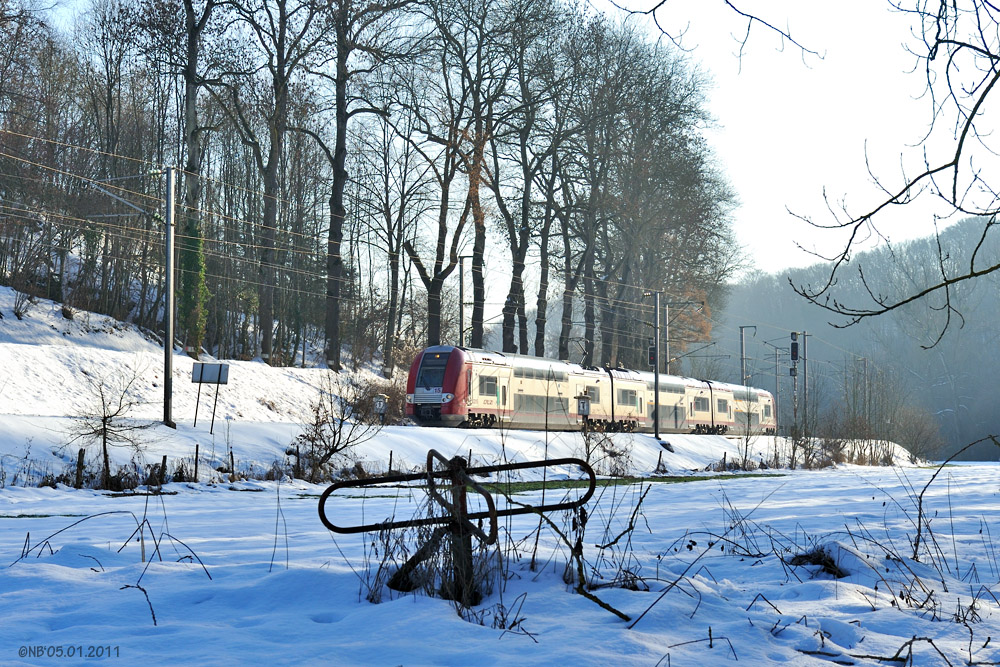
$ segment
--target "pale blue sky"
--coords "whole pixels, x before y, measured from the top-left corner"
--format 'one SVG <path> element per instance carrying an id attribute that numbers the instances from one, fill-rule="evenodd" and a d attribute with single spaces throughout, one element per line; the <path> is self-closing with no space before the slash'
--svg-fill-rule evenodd
<path id="1" fill-rule="evenodd" d="M 882 195 L 867 173 L 866 155 L 875 174 L 893 187 L 901 183 L 901 157 L 915 172 L 930 114 L 922 72 L 912 72 L 916 59 L 904 50 L 904 43 L 914 44 L 908 17 L 889 11 L 887 3 L 876 0 L 846 0 L 834 3 L 817 0 L 786 0 L 734 2 L 741 10 L 758 13 L 823 57 L 803 53 L 762 26 L 755 24 L 741 59 L 737 55 L 746 22 L 718 1 L 688 1 L 665 5 L 672 8 L 676 27 L 690 21 L 683 43 L 715 79 L 709 105 L 720 126 L 709 138 L 742 204 L 733 217 L 738 240 L 749 250 L 759 268 L 768 272 L 814 263 L 817 259 L 797 249 L 794 242 L 826 254 L 840 246 L 837 232 L 818 232 L 788 213 L 787 209 L 825 223 L 833 221 L 824 203 L 824 191 L 835 206 L 845 201 L 854 213 L 875 203 Z M 892 210 L 885 218 L 884 230 L 894 242 L 932 233 L 931 206 Z"/>

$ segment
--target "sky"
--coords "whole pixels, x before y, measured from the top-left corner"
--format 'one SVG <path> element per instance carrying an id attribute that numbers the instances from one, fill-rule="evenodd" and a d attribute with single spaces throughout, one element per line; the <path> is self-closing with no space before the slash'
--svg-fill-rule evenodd
<path id="1" fill-rule="evenodd" d="M 681 43 L 714 80 L 708 106 L 718 125 L 707 133 L 720 164 L 741 202 L 733 216 L 735 235 L 748 250 L 758 268 L 769 273 L 815 263 L 818 259 L 795 245 L 826 255 L 840 248 L 838 233 L 814 230 L 792 212 L 825 224 L 832 222 L 823 193 L 838 210 L 843 202 L 854 213 L 874 204 L 881 194 L 867 171 L 866 160 L 870 161 L 873 173 L 889 185 L 901 184 L 901 160 L 911 165 L 921 160 L 919 145 L 927 129 L 930 113 L 929 102 L 923 94 L 925 79 L 903 44 L 914 45 L 909 18 L 877 0 L 849 0 L 833 3 L 811 0 L 733 3 L 741 10 L 756 14 L 788 32 L 816 55 L 805 53 L 759 24 L 754 25 L 741 58 L 739 39 L 746 33 L 746 22 L 720 0 L 710 2 L 688 0 L 666 4 L 660 15 L 672 31 L 688 28 Z M 932 207 L 891 211 L 885 230 L 893 242 L 932 234 Z"/>

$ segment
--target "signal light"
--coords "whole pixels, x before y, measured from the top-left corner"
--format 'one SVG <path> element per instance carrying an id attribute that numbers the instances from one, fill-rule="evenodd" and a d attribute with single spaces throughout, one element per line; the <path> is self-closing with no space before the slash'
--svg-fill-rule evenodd
<path id="1" fill-rule="evenodd" d="M 651 366 L 656 366 L 657 364 L 656 349 L 655 345 L 650 345 L 648 349 L 648 364 Z"/>
<path id="2" fill-rule="evenodd" d="M 793 362 L 798 360 L 799 356 L 799 346 L 798 342 L 793 341 L 791 344 L 791 359 Z"/>

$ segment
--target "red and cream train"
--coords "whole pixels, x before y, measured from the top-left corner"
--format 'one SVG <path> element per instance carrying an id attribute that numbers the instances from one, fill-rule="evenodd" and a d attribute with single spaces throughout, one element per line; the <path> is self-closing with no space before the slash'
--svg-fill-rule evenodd
<path id="1" fill-rule="evenodd" d="M 412 362 L 407 382 L 406 415 L 425 426 L 478 427 L 503 426 L 507 428 L 528 429 L 575 430 L 581 428 L 585 418 L 579 413 L 578 396 L 589 396 L 589 424 L 607 431 L 653 431 L 654 397 L 654 373 L 622 369 L 599 369 L 550 359 L 448 346 L 432 346 L 421 351 Z M 660 374 L 659 381 L 659 431 L 667 433 L 775 433 L 776 411 L 773 396 L 762 389 Z"/>

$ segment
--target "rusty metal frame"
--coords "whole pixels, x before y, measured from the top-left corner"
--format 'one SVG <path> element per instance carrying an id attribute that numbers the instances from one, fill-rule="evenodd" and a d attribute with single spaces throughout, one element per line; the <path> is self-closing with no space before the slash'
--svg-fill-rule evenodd
<path id="1" fill-rule="evenodd" d="M 582 506 L 593 496 L 596 488 L 596 476 L 592 468 L 585 461 L 575 458 L 559 458 L 540 461 L 532 461 L 466 469 L 463 481 L 487 499 L 489 510 L 466 514 L 467 522 L 479 519 L 490 519 L 491 524 L 489 537 L 477 527 L 467 523 L 466 528 L 489 543 L 496 539 L 496 518 L 502 517 L 572 509 Z M 553 466 L 574 465 L 580 468 L 588 475 L 589 483 L 587 490 L 581 497 L 573 501 L 537 506 L 527 505 L 497 511 L 490 493 L 470 477 L 492 473 Z M 385 484 L 395 484 L 423 480 L 428 482 L 428 492 L 452 514 L 454 509 L 437 491 L 434 478 L 449 478 L 452 474 L 451 470 L 433 471 L 431 467 L 434 457 L 448 464 L 447 459 L 432 449 L 428 454 L 428 472 L 341 481 L 329 486 L 320 497 L 318 511 L 322 524 L 332 531 L 343 534 L 352 534 L 402 528 L 454 524 L 453 516 L 432 517 L 343 527 L 332 523 L 326 515 L 326 502 L 334 492 L 347 488 L 374 487 Z"/>

